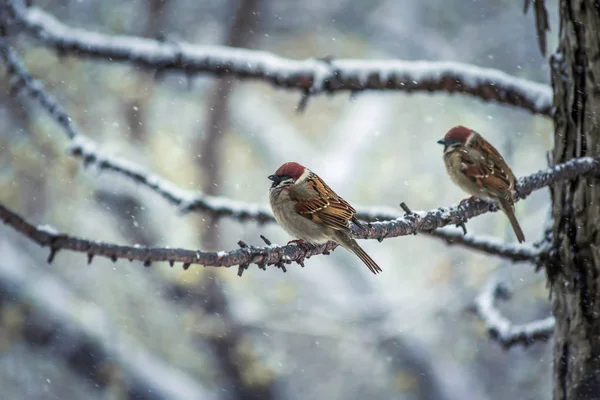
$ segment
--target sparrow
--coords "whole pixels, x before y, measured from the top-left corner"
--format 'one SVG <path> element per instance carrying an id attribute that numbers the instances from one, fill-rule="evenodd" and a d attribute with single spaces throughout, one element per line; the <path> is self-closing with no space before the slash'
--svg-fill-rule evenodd
<path id="1" fill-rule="evenodd" d="M 476 131 L 463 126 L 456 126 L 448 131 L 443 139 L 437 141 L 444 146 L 443 157 L 447 172 L 450 177 L 460 188 L 474 197 L 481 198 L 494 202 L 507 216 L 517 238 L 520 243 L 526 240 L 514 213 L 514 204 L 513 195 L 516 179 L 512 171 L 498 151 Z"/>
<path id="2" fill-rule="evenodd" d="M 285 231 L 298 239 L 290 241 L 302 244 L 308 243 L 314 245 L 334 241 L 360 258 L 372 273 L 376 274 L 382 271 L 375 261 L 361 248 L 352 236 L 352 223 L 361 229 L 365 228 L 355 216 L 356 211 L 351 205 L 338 195 L 317 175 L 307 168 L 295 162 L 287 162 L 280 166 L 274 174 L 267 177 L 273 182 L 269 190 L 269 196 L 270 204 L 276 220 Z"/>

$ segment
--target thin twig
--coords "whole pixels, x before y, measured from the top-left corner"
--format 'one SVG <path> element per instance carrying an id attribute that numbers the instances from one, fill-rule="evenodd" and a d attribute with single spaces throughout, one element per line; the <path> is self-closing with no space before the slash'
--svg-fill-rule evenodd
<path id="1" fill-rule="evenodd" d="M 506 349 L 518 344 L 529 345 L 537 341 L 546 341 L 550 338 L 554 330 L 555 320 L 553 316 L 523 324 L 514 324 L 499 311 L 496 306 L 496 301 L 502 297 L 506 297 L 510 294 L 499 279 L 493 278 L 484 287 L 482 291 L 475 300 L 475 313 L 482 319 L 491 338 L 497 341 Z"/>
<path id="2" fill-rule="evenodd" d="M 192 74 L 205 73 L 220 76 L 234 76 L 239 79 L 256 79 L 265 81 L 282 88 L 292 88 L 300 90 L 304 95 L 300 108 L 312 95 L 342 91 L 356 92 L 366 90 L 395 90 L 409 92 L 435 92 L 460 93 L 476 97 L 484 101 L 493 101 L 525 109 L 537 114 L 551 116 L 552 94 L 550 86 L 514 77 L 500 71 L 461 63 L 446 62 L 386 60 L 330 60 L 318 59 L 294 60 L 278 56 L 269 52 L 213 46 L 201 46 L 184 43 L 174 43 L 131 36 L 107 35 L 67 26 L 51 15 L 35 7 L 19 7 L 13 0 L 5 7 L 12 7 L 12 14 L 25 31 L 47 45 L 55 48 L 62 53 L 96 58 L 114 62 L 127 62 L 150 69 L 163 71 L 170 70 Z"/>

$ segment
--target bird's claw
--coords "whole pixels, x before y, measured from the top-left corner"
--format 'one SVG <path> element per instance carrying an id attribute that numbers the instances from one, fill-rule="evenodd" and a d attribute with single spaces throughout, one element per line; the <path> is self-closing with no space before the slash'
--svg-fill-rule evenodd
<path id="1" fill-rule="evenodd" d="M 292 240 L 287 243 L 288 245 L 291 244 L 296 244 L 302 248 L 306 251 L 310 250 L 312 247 L 311 245 L 307 243 L 302 239 L 294 239 L 296 240 Z"/>

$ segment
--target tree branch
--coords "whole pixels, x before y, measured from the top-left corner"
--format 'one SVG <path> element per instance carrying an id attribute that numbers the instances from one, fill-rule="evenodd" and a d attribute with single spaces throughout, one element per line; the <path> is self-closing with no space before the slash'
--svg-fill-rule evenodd
<path id="1" fill-rule="evenodd" d="M 358 238 L 370 239 L 375 238 L 381 240 L 385 238 L 414 234 L 420 231 L 429 231 L 449 225 L 459 225 L 472 218 L 488 212 L 494 212 L 498 210 L 496 205 L 481 199 L 465 201 L 455 207 L 442 207 L 435 210 L 411 212 L 402 217 L 389 221 L 380 221 L 374 222 L 361 232 L 355 233 Z M 600 172 L 600 158 L 582 157 L 547 169 L 541 170 L 533 174 L 519 179 L 517 183 L 517 195 L 515 200 L 524 199 L 534 191 L 553 184 L 558 181 L 571 180 L 581 175 Z M 370 216 L 382 217 L 386 216 L 376 214 Z"/>
<path id="2" fill-rule="evenodd" d="M 153 248 L 141 246 L 125 246 L 83 239 L 57 232 L 54 228 L 47 226 L 34 226 L 17 214 L 0 204 L 0 220 L 13 228 L 42 247 L 50 247 L 48 262 L 52 262 L 57 252 L 63 250 L 87 253 L 89 264 L 97 256 L 108 258 L 115 262 L 119 259 L 123 259 L 143 261 L 145 266 L 149 266 L 153 262 L 168 261 L 172 266 L 174 262 L 183 262 L 183 268 L 187 269 L 192 264 L 217 267 L 228 267 L 236 265 L 241 266 L 237 272 L 241 275 L 250 264 L 257 264 L 262 270 L 268 265 L 274 265 L 286 271 L 285 265 L 295 261 L 303 266 L 304 259 L 316 254 L 327 254 L 338 245 L 332 242 L 309 249 L 305 249 L 295 244 L 280 247 L 269 245 L 258 248 L 247 245 L 243 242 L 239 242 L 240 248 L 227 252 L 208 252 L 171 248 Z"/>
<path id="3" fill-rule="evenodd" d="M 396 90 L 408 92 L 437 92 L 460 93 L 472 96 L 484 101 L 492 101 L 525 109 L 535 114 L 550 116 L 552 107 L 552 94 L 550 86 L 514 77 L 500 71 L 461 63 L 443 62 L 387 60 L 324 60 L 316 59 L 296 60 L 280 57 L 269 52 L 159 41 L 132 36 L 108 35 L 70 27 L 40 9 L 33 7 L 27 8 L 17 5 L 14 0 L 8 3 L 14 19 L 28 33 L 47 45 L 55 48 L 60 52 L 106 60 L 132 63 L 139 66 L 160 71 L 171 70 L 190 74 L 205 73 L 220 76 L 227 75 L 242 79 L 262 80 L 279 87 L 301 90 L 304 96 L 342 91 L 356 92 L 366 90 Z"/>
<path id="4" fill-rule="evenodd" d="M 0 56 L 5 60 L 9 73 L 13 75 L 12 88 L 13 92 L 23 91 L 38 102 L 63 129 L 65 133 L 71 141 L 70 153 L 82 160 L 85 166 L 94 165 L 101 170 L 105 170 L 115 172 L 153 190 L 172 204 L 179 206 L 183 212 L 194 211 L 206 211 L 218 217 L 228 216 L 242 221 L 251 219 L 260 222 L 273 220 L 270 210 L 264 206 L 240 202 L 221 197 L 206 195 L 200 192 L 187 191 L 178 187 L 161 177 L 147 172 L 140 166 L 128 160 L 104 154 L 91 139 L 82 134 L 76 123 L 72 120 L 64 108 L 53 95 L 48 92 L 42 82 L 32 77 L 19 57 L 13 49 L 4 42 L 0 42 Z"/>
<path id="5" fill-rule="evenodd" d="M 42 105 L 63 129 L 72 141 L 71 153 L 82 159 L 85 165 L 95 164 L 99 169 L 116 172 L 149 188 L 185 211 L 203 210 L 220 217 L 229 216 L 242 220 L 254 219 L 260 222 L 269 222 L 274 220 L 268 206 L 246 203 L 225 198 L 208 196 L 201 193 L 182 190 L 170 182 L 146 172 L 139 166 L 129 161 L 107 156 L 99 151 L 91 140 L 82 135 L 76 125 L 53 96 L 46 91 L 43 84 L 30 75 L 17 55 L 5 42 L 0 44 L 0 53 L 14 78 L 15 89 L 25 91 Z M 384 240 L 384 238 L 415 234 L 420 231 L 427 232 L 448 225 L 461 224 L 473 217 L 489 211 L 497 211 L 495 206 L 483 200 L 466 201 L 457 207 L 443 208 L 426 212 L 411 212 L 402 217 L 396 210 L 388 207 L 370 208 L 358 208 L 358 217 L 367 221 L 375 221 L 362 231 L 354 233 L 360 238 Z M 146 261 L 174 261 L 219 266 L 246 265 L 254 263 L 261 265 L 281 264 L 283 260 L 302 262 L 306 256 L 321 253 L 336 246 L 330 244 L 320 247 L 307 254 L 293 246 L 280 256 L 271 249 L 247 250 L 243 255 L 234 251 L 225 259 L 216 260 L 215 253 L 203 253 L 211 256 L 195 257 L 196 252 L 174 254 L 160 250 L 154 251 L 136 249 L 133 257 L 124 246 L 102 245 L 91 250 L 93 255 L 102 255 L 112 258 L 128 258 Z M 524 198 L 532 192 L 560 180 L 567 180 L 600 168 L 599 163 L 594 158 L 579 158 L 558 166 L 541 171 L 519 180 L 518 192 L 520 198 Z M 72 242 L 68 249 L 87 252 L 87 244 Z M 271 255 L 267 257 L 262 255 L 265 251 Z M 460 243 L 465 244 L 470 240 L 465 239 Z M 445 233 L 437 233 L 438 238 Z"/>
<path id="6" fill-rule="evenodd" d="M 496 300 L 500 298 L 507 298 L 509 293 L 500 280 L 494 278 L 489 281 L 475 300 L 475 313 L 482 319 L 491 338 L 497 341 L 506 349 L 518 344 L 522 344 L 526 346 L 537 341 L 544 341 L 548 340 L 554 331 L 555 319 L 551 316 L 544 319 L 534 321 L 524 324 L 514 324 L 499 311 L 496 307 Z"/>
<path id="7" fill-rule="evenodd" d="M 3 41 L 0 45 L 0 54 L 7 64 L 9 71 L 14 77 L 14 90 L 22 90 L 35 99 L 65 131 L 68 136 L 72 140 L 71 153 L 82 159 L 85 165 L 95 164 L 99 169 L 116 172 L 156 192 L 175 205 L 179 205 L 182 212 L 199 210 L 209 212 L 218 216 L 229 216 L 243 220 L 256 220 L 260 222 L 274 221 L 268 206 L 237 201 L 222 197 L 208 196 L 202 193 L 183 190 L 159 176 L 148 173 L 141 167 L 129 161 L 106 155 L 97 149 L 95 143 L 81 133 L 76 125 L 56 99 L 46 91 L 43 83 L 31 77 L 18 55 Z M 519 180 L 517 188 L 519 198 L 525 198 L 534 191 L 560 180 L 567 180 L 594 170 L 598 171 L 598 161 L 589 157 L 583 157 L 555 167 L 543 170 Z M 418 223 L 419 228 L 413 231 L 409 230 L 405 234 L 412 234 L 419 230 L 430 230 L 429 226 L 441 227 L 447 225 L 460 223 L 464 220 L 488 211 L 496 211 L 496 207 L 483 200 L 467 201 L 461 206 L 453 208 L 441 208 L 436 211 L 411 213 L 410 219 L 415 220 L 428 219 Z M 392 207 L 376 207 L 362 208 L 358 207 L 358 217 L 367 221 L 378 221 L 396 219 L 401 215 Z M 432 220 L 433 214 L 439 214 L 440 218 Z M 383 230 L 382 234 L 392 234 Z"/>
<path id="8" fill-rule="evenodd" d="M 0 217 L 3 221 L 42 246 L 50 247 L 50 255 L 48 261 L 51 262 L 56 252 L 63 249 L 87 253 L 89 262 L 96 255 L 110 258 L 114 261 L 120 258 L 132 260 L 141 260 L 147 265 L 155 261 L 183 262 L 186 269 L 190 264 L 201 264 L 206 266 L 225 267 L 240 265 L 239 274 L 251 264 L 255 264 L 264 269 L 266 265 L 275 265 L 285 270 L 284 264 L 295 262 L 303 264 L 304 259 L 317 254 L 326 254 L 338 245 L 332 242 L 306 250 L 294 244 L 280 247 L 273 246 L 266 239 L 268 246 L 259 248 L 249 247 L 240 241 L 240 249 L 217 253 L 176 249 L 132 247 L 90 241 L 35 227 L 0 204 Z M 455 207 L 441 208 L 427 212 L 421 211 L 408 213 L 404 216 L 392 220 L 370 223 L 360 232 L 357 227 L 353 232 L 357 238 L 382 240 L 388 238 L 414 234 L 420 231 L 429 231 L 449 225 L 455 225 L 463 223 L 469 219 L 484 213 L 498 210 L 494 204 L 479 199 L 466 201 Z M 600 172 L 600 162 L 594 158 L 585 157 L 571 161 L 520 179 L 519 195 L 524 198 L 533 191 L 552 184 L 560 180 L 568 180 L 593 171 Z"/>

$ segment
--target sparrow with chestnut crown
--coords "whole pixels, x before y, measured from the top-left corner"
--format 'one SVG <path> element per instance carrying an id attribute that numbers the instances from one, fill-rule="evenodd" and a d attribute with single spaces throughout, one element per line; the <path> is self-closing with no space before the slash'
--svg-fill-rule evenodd
<path id="1" fill-rule="evenodd" d="M 448 131 L 443 139 L 439 140 L 438 143 L 444 145 L 443 158 L 448 175 L 460 188 L 474 197 L 486 199 L 496 203 L 508 218 L 519 242 L 525 242 L 525 237 L 514 213 L 514 206 L 513 193 L 515 189 L 516 178 L 510 168 L 497 150 L 477 132 L 463 126 L 456 126 Z"/>
<path id="2" fill-rule="evenodd" d="M 352 236 L 351 224 L 364 228 L 355 216 L 356 211 L 352 206 L 339 196 L 317 175 L 307 168 L 295 162 L 286 162 L 273 174 L 267 178 L 273 181 L 269 191 L 270 204 L 276 220 L 284 230 L 298 239 L 289 242 L 308 243 L 314 245 L 334 241 L 359 257 L 372 273 L 376 274 L 382 270 L 376 263 L 358 244 Z"/>

